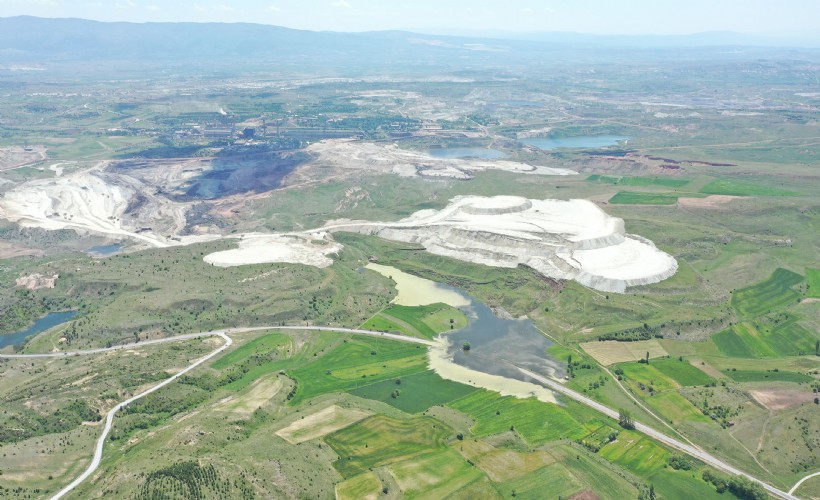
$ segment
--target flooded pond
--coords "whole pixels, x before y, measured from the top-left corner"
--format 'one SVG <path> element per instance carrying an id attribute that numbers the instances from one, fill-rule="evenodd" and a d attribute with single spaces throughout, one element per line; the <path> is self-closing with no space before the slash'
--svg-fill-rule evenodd
<path id="1" fill-rule="evenodd" d="M 88 254 L 95 257 L 104 257 L 116 254 L 124 247 L 121 243 L 114 243 L 116 244 L 92 246 L 84 251 Z"/>
<path id="2" fill-rule="evenodd" d="M 391 303 L 407 306 L 417 306 L 438 303 L 444 303 L 457 308 L 468 306 L 471 302 L 468 298 L 451 288 L 404 272 L 393 267 L 370 263 L 364 267 L 395 281 L 398 294 Z"/>
<path id="3" fill-rule="evenodd" d="M 583 136 L 556 138 L 532 138 L 521 141 L 526 144 L 546 151 L 561 148 L 597 148 L 617 145 L 619 142 L 630 139 L 628 137 L 609 135 L 601 135 L 597 136 Z"/>
<path id="4" fill-rule="evenodd" d="M 36 321 L 32 326 L 25 330 L 0 336 L 0 349 L 4 348 L 11 345 L 17 345 L 21 344 L 28 338 L 42 332 L 68 321 L 78 313 L 75 311 L 50 313 L 44 317 Z"/>
<path id="5" fill-rule="evenodd" d="M 520 367 L 545 376 L 562 379 L 566 372 L 566 364 L 547 354 L 547 349 L 554 344 L 536 328 L 529 319 L 505 319 L 497 317 L 488 306 L 474 299 L 461 290 L 408 274 L 392 267 L 369 263 L 366 267 L 395 280 L 399 294 L 394 303 L 413 306 L 444 302 L 463 310 L 469 319 L 468 326 L 458 331 L 440 336 L 439 345 L 430 349 L 430 366 L 443 378 L 496 391 L 502 394 L 523 397 L 534 396 L 543 401 L 555 402 L 552 392 L 537 384 L 514 367 Z M 470 344 L 470 349 L 466 351 L 462 348 L 466 342 Z"/>
<path id="6" fill-rule="evenodd" d="M 508 155 L 504 152 L 489 148 L 477 147 L 443 147 L 439 148 L 431 148 L 426 150 L 425 153 L 430 156 L 441 159 L 461 159 L 466 158 L 493 159 L 506 158 Z"/>

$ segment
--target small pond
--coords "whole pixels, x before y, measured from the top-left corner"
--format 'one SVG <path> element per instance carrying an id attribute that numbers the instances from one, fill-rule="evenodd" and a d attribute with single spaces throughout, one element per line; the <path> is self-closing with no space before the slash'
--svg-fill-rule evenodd
<path id="1" fill-rule="evenodd" d="M 543 138 L 533 138 L 522 140 L 526 144 L 547 151 L 562 148 L 598 148 L 612 146 L 616 146 L 619 142 L 630 139 L 628 137 L 611 135 L 600 135 L 598 136 L 583 136 L 556 138 L 549 137 Z"/>
<path id="2" fill-rule="evenodd" d="M 477 147 L 442 147 L 440 148 L 431 148 L 425 151 L 426 155 L 441 159 L 461 159 L 466 158 L 493 159 L 506 158 L 507 154 L 501 151 L 489 148 Z"/>
<path id="3" fill-rule="evenodd" d="M 32 326 L 25 330 L 4 335 L 0 335 L 0 349 L 4 348 L 11 345 L 17 345 L 21 344 L 28 338 L 44 331 L 71 320 L 78 312 L 75 311 L 50 313 L 44 317 L 36 321 Z"/>

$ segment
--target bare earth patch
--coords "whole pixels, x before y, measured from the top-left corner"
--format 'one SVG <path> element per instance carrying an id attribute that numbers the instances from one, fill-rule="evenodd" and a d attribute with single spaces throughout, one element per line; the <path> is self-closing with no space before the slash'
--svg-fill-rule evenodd
<path id="1" fill-rule="evenodd" d="M 555 462 L 554 458 L 545 451 L 523 453 L 497 448 L 485 442 L 468 440 L 458 444 L 458 448 L 464 457 L 473 462 L 495 482 L 502 482 L 520 477 Z"/>
<path id="2" fill-rule="evenodd" d="M 15 146 L 0 148 L 0 171 L 13 169 L 22 166 L 39 161 L 45 160 L 47 157 L 46 148 L 43 146 L 29 146 L 25 147 Z"/>
<path id="3" fill-rule="evenodd" d="M 755 390 L 749 391 L 750 395 L 758 402 L 770 410 L 780 410 L 801 404 L 813 401 L 814 395 L 807 391 L 793 390 L 773 389 L 771 390 Z"/>
<path id="4" fill-rule="evenodd" d="M 29 248 L 24 246 L 6 242 L 0 242 L 0 259 L 7 259 L 17 257 L 30 255 L 37 256 L 43 256 L 44 254 L 43 250 Z"/>
<path id="5" fill-rule="evenodd" d="M 703 198 L 694 198 L 684 197 L 678 198 L 678 203 L 682 206 L 688 208 L 713 209 L 721 209 L 723 205 L 725 205 L 735 199 L 742 199 L 747 198 L 742 196 L 720 195 L 710 195 Z"/>
<path id="6" fill-rule="evenodd" d="M 711 365 L 699 358 L 689 358 L 689 363 L 693 366 L 697 368 L 713 378 L 720 379 L 725 378 L 725 375 L 720 371 Z"/>
<path id="7" fill-rule="evenodd" d="M 585 490 L 578 493 L 568 498 L 568 500 L 599 500 L 599 496 L 593 492 L 595 491 L 589 490 Z"/>
<path id="8" fill-rule="evenodd" d="M 230 411 L 237 414 L 248 415 L 252 413 L 276 395 L 281 389 L 283 385 L 282 379 L 275 375 L 262 378 L 254 383 L 248 392 L 241 396 L 220 402 L 215 408 L 217 410 Z"/>
<path id="9" fill-rule="evenodd" d="M 275 432 L 276 434 L 292 444 L 296 444 L 324 436 L 357 422 L 371 415 L 371 412 L 355 409 L 343 408 L 336 405 L 332 405 L 294 422 L 288 426 Z"/>
<path id="10" fill-rule="evenodd" d="M 600 363 L 606 366 L 622 362 L 635 361 L 645 358 L 648 351 L 650 359 L 669 355 L 658 341 L 654 340 L 649 340 L 633 342 L 603 341 L 596 341 L 579 344 L 583 349 Z"/>
<path id="11" fill-rule="evenodd" d="M 59 276 L 58 274 L 50 275 L 44 275 L 37 273 L 33 273 L 33 274 L 20 277 L 16 279 L 16 286 L 23 287 L 30 290 L 35 290 L 55 287 L 55 283 Z"/>

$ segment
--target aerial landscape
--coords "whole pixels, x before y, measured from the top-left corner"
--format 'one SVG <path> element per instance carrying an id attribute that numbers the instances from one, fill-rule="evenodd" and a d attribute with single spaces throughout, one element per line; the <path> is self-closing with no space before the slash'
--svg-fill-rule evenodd
<path id="1" fill-rule="evenodd" d="M 89 2 L 0 0 L 0 498 L 249 499 L 820 499 L 820 5 L 798 0 L 661 5 L 641 0 L 518 3 L 348 0 L 215 2 Z"/>

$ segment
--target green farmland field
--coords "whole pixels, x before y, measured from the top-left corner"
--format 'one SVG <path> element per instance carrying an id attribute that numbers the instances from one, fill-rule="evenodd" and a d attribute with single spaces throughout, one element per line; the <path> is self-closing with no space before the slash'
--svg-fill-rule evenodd
<path id="1" fill-rule="evenodd" d="M 437 420 L 427 417 L 418 417 L 407 420 L 399 420 L 383 416 L 375 416 L 326 437 L 326 441 L 340 457 L 333 465 L 345 478 L 351 478 L 372 468 L 398 462 L 415 456 L 435 448 L 445 448 L 444 441 L 453 434 L 451 429 Z"/>
<path id="2" fill-rule="evenodd" d="M 704 194 L 730 195 L 739 196 L 788 196 L 796 194 L 792 192 L 763 185 L 731 179 L 718 179 L 708 184 L 699 191 Z"/>
<path id="3" fill-rule="evenodd" d="M 681 187 L 689 183 L 688 179 L 664 178 L 650 177 L 614 176 L 594 174 L 587 177 L 586 181 L 622 186 L 646 186 Z"/>
<path id="4" fill-rule="evenodd" d="M 467 325 L 467 318 L 463 312 L 446 304 L 437 303 L 423 306 L 406 306 L 393 304 L 375 315 L 363 324 L 362 328 L 373 330 L 389 330 L 401 332 L 413 336 L 432 338 L 441 333 L 462 328 Z"/>
<path id="5" fill-rule="evenodd" d="M 511 396 L 502 396 L 493 392 L 482 390 L 454 402 L 450 406 L 469 415 L 477 421 L 472 431 L 476 436 L 487 436 L 501 433 L 513 429 L 531 444 L 538 444 L 563 438 L 578 439 L 587 435 L 589 431 L 565 409 L 555 404 L 544 403 L 533 398 L 521 400 Z"/>
<path id="6" fill-rule="evenodd" d="M 774 358 L 782 356 L 792 356 L 813 353 L 815 348 L 815 342 L 820 337 L 820 333 L 810 331 L 796 323 L 795 318 L 791 318 L 774 326 L 762 325 L 756 322 L 748 322 L 740 323 L 720 332 L 712 337 L 712 341 L 716 344 L 722 353 L 730 357 L 747 358 Z"/>
<path id="7" fill-rule="evenodd" d="M 651 364 L 645 366 L 651 366 L 670 378 L 674 380 L 681 386 L 696 386 L 709 384 L 715 380 L 685 360 L 671 359 L 657 359 L 651 361 Z"/>
<path id="8" fill-rule="evenodd" d="M 788 371 L 777 371 L 751 370 L 726 370 L 725 373 L 732 379 L 737 382 L 748 382 L 781 381 L 801 383 L 807 382 L 811 382 L 813 378 L 804 374 Z"/>
<path id="9" fill-rule="evenodd" d="M 815 298 L 820 298 L 820 269 L 806 268 L 806 279 L 809 288 L 808 292 L 808 296 Z"/>
<path id="10" fill-rule="evenodd" d="M 409 413 L 418 413 L 434 405 L 441 405 L 473 393 L 476 389 L 467 385 L 442 379 L 434 372 L 430 370 L 394 379 L 386 380 L 350 391 L 354 395 L 383 402 Z M 398 391 L 397 397 L 392 396 Z M 395 383 L 399 380 L 400 384 Z"/>
<path id="11" fill-rule="evenodd" d="M 621 191 L 614 195 L 608 202 L 615 204 L 651 205 L 674 205 L 677 201 L 678 197 L 672 194 L 664 193 L 632 192 L 626 191 Z"/>
<path id="12" fill-rule="evenodd" d="M 420 346 L 381 339 L 354 337 L 323 356 L 315 357 L 315 361 L 288 372 L 297 381 L 299 387 L 290 403 L 295 404 L 315 396 L 331 392 L 344 391 L 383 380 L 407 375 L 425 370 L 427 358 L 425 350 Z"/>
<path id="13" fill-rule="evenodd" d="M 800 295 L 790 288 L 803 281 L 803 277 L 796 273 L 779 267 L 768 279 L 754 285 L 734 291 L 731 301 L 732 306 L 741 314 L 745 316 L 757 316 L 768 313 L 792 303 L 796 302 Z"/>

